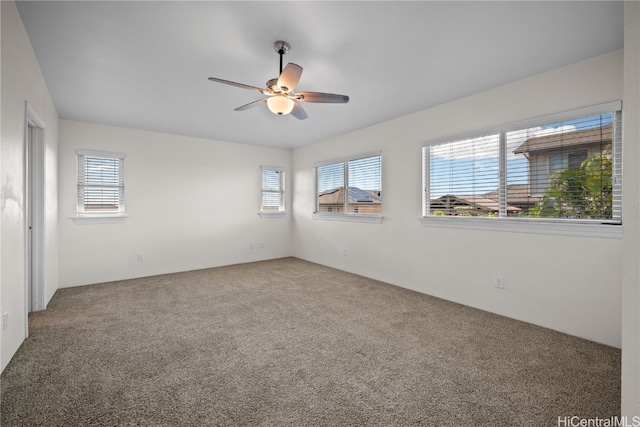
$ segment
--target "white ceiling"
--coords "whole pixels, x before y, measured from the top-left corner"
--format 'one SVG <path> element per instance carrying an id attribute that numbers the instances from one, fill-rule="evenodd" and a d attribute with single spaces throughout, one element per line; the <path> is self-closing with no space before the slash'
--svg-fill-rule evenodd
<path id="1" fill-rule="evenodd" d="M 621 2 L 449 2 L 306 2 L 186 2 L 17 1 L 19 10 L 58 112 L 64 118 L 220 140 L 284 148 L 294 148 L 381 122 L 623 47 L 623 7 Z M 347 94 L 351 99 L 348 104 L 303 104 L 310 118 L 300 121 L 291 116 L 275 116 L 264 107 L 238 112 L 232 109 L 262 97 L 258 93 L 206 80 L 211 76 L 260 87 L 278 74 L 279 59 L 272 42 L 281 39 L 293 45 L 283 62 L 294 62 L 305 68 L 297 90 Z"/>

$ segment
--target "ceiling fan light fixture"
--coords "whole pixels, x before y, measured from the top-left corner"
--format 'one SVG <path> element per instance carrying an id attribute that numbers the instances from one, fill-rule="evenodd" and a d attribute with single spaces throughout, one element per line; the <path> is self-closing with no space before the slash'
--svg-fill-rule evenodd
<path id="1" fill-rule="evenodd" d="M 294 107 L 294 101 L 285 96 L 277 95 L 271 97 L 267 99 L 267 103 L 269 110 L 275 114 L 280 115 L 285 115 L 291 113 Z"/>

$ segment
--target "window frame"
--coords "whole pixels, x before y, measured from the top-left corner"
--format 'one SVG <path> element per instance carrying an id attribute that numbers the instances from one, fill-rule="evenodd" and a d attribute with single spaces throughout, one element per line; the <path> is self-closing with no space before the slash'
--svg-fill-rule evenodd
<path id="1" fill-rule="evenodd" d="M 318 199 L 319 194 L 318 181 L 318 168 L 331 165 L 342 165 L 344 171 L 343 182 L 343 188 L 348 188 L 349 178 L 348 170 L 349 168 L 349 162 L 375 157 L 379 157 L 380 167 L 380 191 L 382 195 L 382 155 L 381 151 L 375 151 L 352 156 L 318 162 L 313 164 L 314 188 L 314 205 L 312 215 L 312 219 L 325 220 L 352 221 L 356 222 L 381 223 L 384 217 L 382 214 L 382 201 L 381 204 L 381 214 L 376 214 L 341 212 L 331 212 L 333 211 L 319 212 Z M 345 199 L 344 201 L 345 209 L 348 209 L 348 198 L 345 191 Z"/>
<path id="2" fill-rule="evenodd" d="M 124 167 L 126 154 L 125 153 L 93 150 L 77 149 L 76 154 L 76 213 L 73 219 L 76 224 L 109 223 L 123 222 L 127 219 L 125 204 L 125 188 Z M 85 161 L 86 157 L 92 157 L 118 160 L 118 173 L 119 177 L 117 187 L 119 189 L 118 204 L 118 210 L 113 212 L 106 211 L 88 212 L 84 210 L 84 198 L 81 198 L 81 187 L 89 185 L 82 183 L 83 179 L 81 175 L 84 169 Z M 95 186 L 100 187 L 100 185 L 90 185 Z M 104 187 L 114 187 L 105 185 Z"/>
<path id="3" fill-rule="evenodd" d="M 260 166 L 260 189 L 261 187 L 260 196 L 260 207 L 258 215 L 262 218 L 272 218 L 281 217 L 286 215 L 286 173 L 285 168 L 281 167 L 265 166 Z M 264 211 L 263 208 L 264 193 L 277 193 L 279 196 L 279 210 L 274 212 Z M 275 190 L 265 189 L 263 185 L 262 176 L 265 171 L 276 172 L 279 174 L 278 183 L 279 189 Z"/>
<path id="4" fill-rule="evenodd" d="M 422 215 L 419 220 L 423 226 L 527 233 L 610 238 L 622 238 L 623 228 L 621 213 L 623 200 L 620 204 L 620 220 L 598 220 L 555 218 L 518 218 L 506 216 L 506 133 L 512 131 L 595 115 L 610 113 L 614 113 L 614 123 L 612 147 L 614 168 L 613 175 L 613 197 L 622 199 L 622 164 L 621 117 L 622 105 L 621 100 L 607 103 L 563 112 L 502 125 L 482 130 L 478 130 L 444 138 L 440 138 L 424 143 L 422 147 Z M 429 216 L 429 147 L 441 144 L 496 133 L 500 134 L 499 162 L 499 187 L 500 215 L 496 218 L 450 216 Z"/>

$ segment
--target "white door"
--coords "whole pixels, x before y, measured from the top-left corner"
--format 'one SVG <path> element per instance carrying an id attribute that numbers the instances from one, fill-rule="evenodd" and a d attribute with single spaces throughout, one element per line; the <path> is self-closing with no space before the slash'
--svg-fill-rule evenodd
<path id="1" fill-rule="evenodd" d="M 44 309 L 44 190 L 44 124 L 33 110 L 30 105 L 26 103 L 25 152 L 25 254 L 26 299 L 25 303 L 27 313 Z M 28 318 L 24 321 L 28 323 Z"/>

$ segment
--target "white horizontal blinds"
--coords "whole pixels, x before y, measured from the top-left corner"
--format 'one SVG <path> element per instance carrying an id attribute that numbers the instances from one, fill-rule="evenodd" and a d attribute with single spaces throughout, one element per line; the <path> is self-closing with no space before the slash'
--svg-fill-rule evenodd
<path id="1" fill-rule="evenodd" d="M 382 199 L 381 186 L 381 155 L 374 156 L 353 160 L 347 162 L 348 183 L 347 202 L 347 212 L 355 214 L 381 214 Z"/>
<path id="2" fill-rule="evenodd" d="M 507 132 L 507 204 L 513 207 L 508 216 L 540 218 L 560 218 L 590 220 L 611 220 L 620 218 L 619 212 L 614 216 L 613 177 L 614 152 L 613 147 L 614 113 L 605 113 Z M 620 194 L 616 194 L 617 210 L 620 206 Z"/>
<path id="3" fill-rule="evenodd" d="M 88 214 L 97 213 L 107 213 L 112 214 L 124 212 L 124 155 L 115 154 L 114 156 L 96 155 L 78 151 L 78 213 Z"/>
<path id="4" fill-rule="evenodd" d="M 422 199 L 422 216 L 425 217 L 430 215 L 430 171 L 429 167 L 430 161 L 430 147 L 425 145 L 422 149 L 422 172 L 423 170 L 422 179 L 422 192 L 423 190 Z"/>
<path id="5" fill-rule="evenodd" d="M 528 209 L 536 200 L 533 195 L 545 189 L 548 185 L 547 168 L 547 164 L 540 164 L 534 159 L 532 163 L 525 150 L 523 152 L 522 145 L 530 138 L 534 138 L 540 130 L 540 127 L 506 132 L 506 148 L 505 152 L 506 160 L 506 197 L 504 202 L 507 206 L 506 212 L 507 216 L 514 216 L 523 217 L 527 216 Z"/>
<path id="6" fill-rule="evenodd" d="M 621 224 L 622 189 L 621 108 L 619 101 L 605 105 L 590 107 L 572 112 L 562 113 L 546 120 L 538 119 L 502 127 L 501 131 L 487 135 L 423 147 L 424 215 L 490 216 L 601 222 L 615 224 Z"/>
<path id="7" fill-rule="evenodd" d="M 497 216 L 499 209 L 498 195 L 499 179 L 499 133 L 492 133 L 487 135 L 433 145 L 424 150 L 424 155 L 429 157 L 425 170 L 429 172 L 428 180 L 429 206 L 423 209 L 431 215 L 466 216 Z"/>
<path id="8" fill-rule="evenodd" d="M 262 194 L 261 212 L 281 212 L 285 210 L 284 197 L 285 199 L 284 176 L 285 172 L 281 169 L 277 168 L 261 168 Z"/>
<path id="9" fill-rule="evenodd" d="M 345 187 L 345 162 L 330 164 L 316 167 L 316 207 L 315 212 L 344 212 L 345 198 L 344 185 Z"/>
<path id="10" fill-rule="evenodd" d="M 613 114 L 613 132 L 612 155 L 612 165 L 613 169 L 612 174 L 612 218 L 614 222 L 621 223 L 622 219 L 622 125 L 622 118 L 621 111 L 615 111 Z"/>

